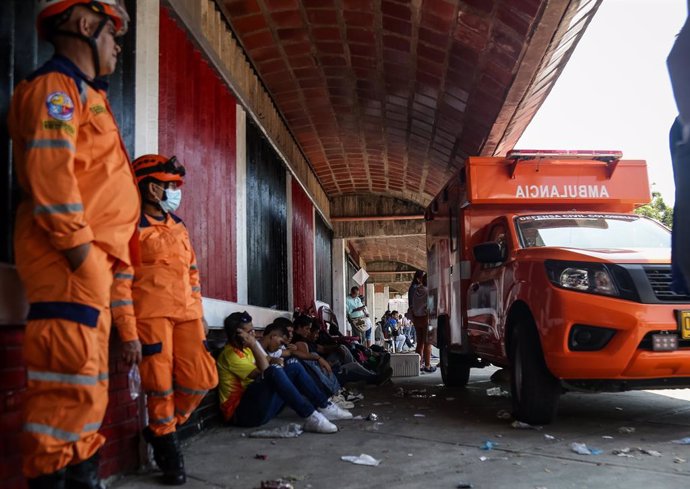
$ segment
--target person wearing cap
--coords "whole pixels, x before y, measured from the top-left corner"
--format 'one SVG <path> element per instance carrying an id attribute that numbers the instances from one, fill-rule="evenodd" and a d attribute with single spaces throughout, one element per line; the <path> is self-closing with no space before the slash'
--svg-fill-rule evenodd
<path id="1" fill-rule="evenodd" d="M 106 441 L 99 431 L 108 401 L 108 348 L 111 323 L 110 291 L 115 263 L 131 264 L 140 204 L 130 162 L 106 96 L 107 83 L 101 78 L 114 72 L 120 50 L 115 38 L 125 33 L 129 18 L 120 1 L 42 0 L 37 2 L 37 27 L 40 37 L 53 45 L 55 52 L 52 58 L 16 86 L 8 114 L 8 123 L 13 149 L 13 162 L 23 197 L 17 212 L 14 242 L 16 265 L 30 304 L 24 342 L 24 356 L 27 369 L 27 388 L 24 395 L 22 439 L 23 469 L 29 488 L 98 488 L 102 484 L 98 476 L 98 450 Z"/>
<path id="2" fill-rule="evenodd" d="M 133 166 L 142 200 L 141 216 L 139 224 L 140 265 L 119 268 L 115 276 L 112 307 L 113 317 L 123 341 L 127 361 L 137 363 L 139 347 L 142 355 L 140 370 L 143 388 L 147 394 L 149 424 L 144 431 L 144 437 L 152 446 L 156 463 L 163 472 L 163 482 L 170 485 L 180 485 L 186 481 L 183 459 L 176 433 L 177 426 L 185 423 L 208 391 L 217 385 L 217 373 L 214 360 L 208 350 L 204 331 L 200 278 L 195 254 L 186 228 L 182 220 L 173 212 L 180 206 L 185 170 L 173 155 L 172 159 L 161 155 L 144 155 L 134 161 Z"/>

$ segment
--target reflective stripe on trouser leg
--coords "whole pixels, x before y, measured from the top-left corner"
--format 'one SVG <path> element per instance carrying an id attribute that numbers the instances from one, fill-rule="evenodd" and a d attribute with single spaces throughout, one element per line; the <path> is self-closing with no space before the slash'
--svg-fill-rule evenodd
<path id="1" fill-rule="evenodd" d="M 100 315 L 97 328 L 90 328 L 70 321 L 60 320 L 46 320 L 28 321 L 25 343 L 25 352 L 45 351 L 43 356 L 26 357 L 28 384 L 24 403 L 22 445 L 24 456 L 23 473 L 30 478 L 56 471 L 65 466 L 91 457 L 105 443 L 105 438 L 98 433 L 108 403 L 108 379 L 107 344 L 110 326 L 110 313 Z M 79 331 L 89 353 L 86 363 L 76 374 L 64 373 L 64 362 L 68 360 L 65 356 L 56 358 L 51 353 L 51 345 L 66 344 L 58 338 L 70 330 Z M 71 361 L 79 363 L 75 354 Z"/>
<path id="2" fill-rule="evenodd" d="M 147 407 L 149 418 L 149 427 L 155 436 L 162 436 L 175 431 L 175 406 L 173 396 L 173 361 L 172 354 L 173 322 L 166 318 L 145 318 L 137 320 L 137 331 L 142 344 L 143 354 L 140 370 L 143 388 L 147 395 Z"/>
<path id="3" fill-rule="evenodd" d="M 175 378 L 174 393 L 175 413 L 177 424 L 182 424 L 187 421 L 189 417 L 203 399 L 208 391 L 217 385 L 217 371 L 214 359 L 206 348 L 205 337 L 202 320 L 198 319 L 176 323 L 173 330 L 174 377 Z"/>
<path id="4" fill-rule="evenodd" d="M 23 419 L 24 430 L 21 438 L 24 476 L 31 478 L 54 472 L 69 464 L 77 463 L 92 457 L 106 440 L 99 432 L 108 402 L 108 349 L 111 321 L 108 305 L 112 278 L 113 258 L 93 243 L 88 255 L 77 272 L 71 272 L 63 255 L 52 249 L 42 251 L 39 261 L 25 249 L 17 255 L 17 267 L 26 289 L 33 316 L 27 322 L 24 344 L 24 356 L 27 369 L 28 383 L 24 398 Z"/>

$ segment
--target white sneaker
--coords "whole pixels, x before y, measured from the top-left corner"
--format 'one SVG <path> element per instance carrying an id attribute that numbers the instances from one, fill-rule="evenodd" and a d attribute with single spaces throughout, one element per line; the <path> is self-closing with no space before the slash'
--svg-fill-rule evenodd
<path id="1" fill-rule="evenodd" d="M 338 430 L 337 426 L 332 423 L 322 414 L 318 411 L 315 410 L 310 416 L 305 419 L 304 430 L 310 432 L 326 434 L 336 433 Z"/>
<path id="2" fill-rule="evenodd" d="M 352 413 L 347 410 L 341 408 L 337 405 L 329 402 L 329 404 L 324 408 L 319 408 L 318 411 L 322 414 L 329 420 L 339 420 L 352 419 L 353 417 Z"/>
<path id="3" fill-rule="evenodd" d="M 338 394 L 331 397 L 330 401 L 338 406 L 343 409 L 351 409 L 355 407 L 354 403 L 351 402 L 346 400 L 345 399 L 341 394 Z"/>

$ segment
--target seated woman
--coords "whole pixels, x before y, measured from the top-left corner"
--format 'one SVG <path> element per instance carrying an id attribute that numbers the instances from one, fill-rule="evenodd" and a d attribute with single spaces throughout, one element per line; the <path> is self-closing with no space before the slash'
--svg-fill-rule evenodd
<path id="1" fill-rule="evenodd" d="M 353 418 L 351 413 L 329 402 L 327 397 L 314 383 L 312 379 L 299 362 L 293 362 L 283 366 L 269 364 L 268 356 L 259 342 L 255 339 L 251 315 L 245 312 L 234 312 L 224 320 L 224 327 L 228 340 L 228 344 L 221 353 L 217 361 L 219 376 L 219 392 L 222 412 L 225 419 L 239 426 L 258 426 L 264 424 L 273 418 L 288 404 L 299 416 L 305 419 L 304 431 L 322 433 L 337 433 L 337 427 L 329 421 Z"/>

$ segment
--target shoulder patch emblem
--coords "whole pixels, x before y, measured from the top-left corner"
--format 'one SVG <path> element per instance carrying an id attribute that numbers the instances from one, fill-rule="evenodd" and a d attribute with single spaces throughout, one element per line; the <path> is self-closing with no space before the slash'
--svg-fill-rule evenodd
<path id="1" fill-rule="evenodd" d="M 106 112 L 106 109 L 104 105 L 102 105 L 98 104 L 98 105 L 91 106 L 89 109 L 94 115 L 98 115 L 103 113 Z"/>
<path id="2" fill-rule="evenodd" d="M 55 119 L 62 121 L 68 121 L 73 118 L 74 110 L 74 104 L 70 97 L 64 92 L 58 91 L 50 94 L 46 100 L 46 105 L 48 110 L 48 114 Z"/>

